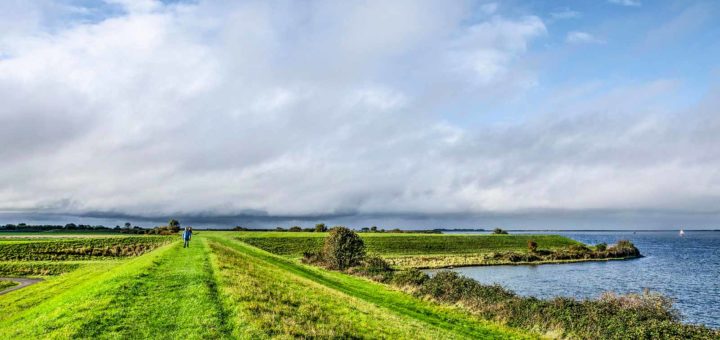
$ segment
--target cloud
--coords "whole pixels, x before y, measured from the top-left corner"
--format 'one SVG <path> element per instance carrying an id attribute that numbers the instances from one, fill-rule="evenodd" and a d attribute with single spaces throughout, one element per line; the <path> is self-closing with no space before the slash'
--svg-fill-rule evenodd
<path id="1" fill-rule="evenodd" d="M 604 43 L 604 40 L 598 38 L 591 34 L 586 32 L 577 31 L 567 32 L 566 38 L 566 42 L 572 44 L 600 43 Z"/>
<path id="2" fill-rule="evenodd" d="M 610 3 L 625 6 L 638 7 L 642 5 L 640 1 L 638 0 L 608 0 L 609 2 Z"/>
<path id="3" fill-rule="evenodd" d="M 249 210 L 278 214 L 311 214 L 382 209 L 414 209 L 407 176 L 424 154 L 457 139 L 455 130 L 438 121 L 438 108 L 451 97 L 421 86 L 439 80 L 449 89 L 488 89 L 502 83 L 512 87 L 511 65 L 545 29 L 537 17 L 508 18 L 499 16 L 467 26 L 466 7 L 434 3 L 382 2 L 334 4 L 318 2 L 313 12 L 299 11 L 295 4 L 257 2 L 238 4 L 208 3 L 163 5 L 156 2 L 121 2 L 127 10 L 93 23 L 79 22 L 51 32 L 40 26 L 30 26 L 5 48 L 12 57 L 0 61 L 0 96 L 5 104 L 0 113 L 0 135 L 5 146 L 2 153 L 12 164 L 1 169 L 0 208 L 5 211 L 45 211 L 75 213 L 102 211 L 135 214 L 205 213 L 228 214 Z M 430 196 L 415 208 L 431 207 Z M 402 154 L 406 161 L 394 161 Z"/>
<path id="4" fill-rule="evenodd" d="M 507 222 L 514 216 L 547 216 L 547 221 L 599 211 L 618 216 L 627 211 L 677 211 L 683 214 L 713 214 L 720 190 L 720 179 L 715 175 L 720 164 L 717 105 L 716 92 L 698 107 L 669 112 L 667 102 L 680 84 L 671 80 L 558 89 L 533 105 L 527 119 L 513 123 L 475 123 L 486 118 L 481 108 L 495 101 L 510 101 L 526 92 L 538 72 L 533 67 L 531 47 L 546 36 L 545 22 L 535 16 L 494 15 L 479 19 L 468 15 L 472 4 L 457 2 L 378 1 L 374 2 L 202 2 L 158 3 L 117 12 L 114 4 L 91 21 L 81 18 L 53 27 L 35 23 L 53 21 L 53 12 L 38 10 L 39 18 L 0 37 L 4 59 L 0 59 L 0 158 L 0 211 L 29 216 L 78 216 L 163 221 L 169 216 L 231 224 L 238 220 L 268 224 L 291 220 L 331 219 L 361 223 L 362 218 L 385 221 L 472 221 L 485 215 Z"/>

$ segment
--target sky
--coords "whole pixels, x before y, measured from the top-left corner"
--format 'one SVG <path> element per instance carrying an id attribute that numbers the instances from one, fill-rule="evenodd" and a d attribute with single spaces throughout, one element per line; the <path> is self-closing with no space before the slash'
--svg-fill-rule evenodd
<path id="1" fill-rule="evenodd" d="M 78 222 L 151 226 L 173 217 L 194 225 L 266 227 L 325 223 L 394 228 L 434 228 L 635 229 L 720 228 L 720 2 L 679 0 L 511 1 L 307 1 L 3 0 L 0 9 L 0 223 L 53 223 Z"/>

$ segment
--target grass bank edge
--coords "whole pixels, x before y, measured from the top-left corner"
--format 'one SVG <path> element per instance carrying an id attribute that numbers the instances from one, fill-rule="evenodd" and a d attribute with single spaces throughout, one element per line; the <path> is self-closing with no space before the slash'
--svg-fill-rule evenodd
<path id="1" fill-rule="evenodd" d="M 501 337 L 517 339 L 537 339 L 538 335 L 515 329 L 476 317 L 455 306 L 445 306 L 417 298 L 391 286 L 360 277 L 303 264 L 296 260 L 277 255 L 230 237 L 226 232 L 225 235 L 217 234 L 209 236 L 214 240 L 233 249 L 250 254 L 259 259 L 273 264 L 293 274 L 311 281 L 341 292 L 349 296 L 372 303 L 385 309 L 424 321 L 429 325 L 460 333 L 462 338 L 474 338 Z"/>

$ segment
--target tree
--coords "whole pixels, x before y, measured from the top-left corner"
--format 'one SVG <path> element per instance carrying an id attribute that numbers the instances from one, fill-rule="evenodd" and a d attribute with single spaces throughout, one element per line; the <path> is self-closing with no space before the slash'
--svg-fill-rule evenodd
<path id="1" fill-rule="evenodd" d="M 289 229 L 290 232 L 301 232 L 302 230 L 302 228 L 298 226 L 294 226 Z"/>
<path id="2" fill-rule="evenodd" d="M 508 232 L 500 228 L 496 228 L 493 230 L 493 234 L 508 234 Z"/>
<path id="3" fill-rule="evenodd" d="M 345 227 L 335 227 L 330 230 L 330 234 L 325 240 L 323 251 L 323 256 L 329 267 L 333 269 L 343 270 L 360 264 L 365 255 L 365 246 L 363 240 L 353 231 Z"/>
<path id="4" fill-rule="evenodd" d="M 315 232 L 326 232 L 328 230 L 327 226 L 323 223 L 320 223 L 315 225 Z"/>
<path id="5" fill-rule="evenodd" d="M 371 232 L 377 232 L 378 230 L 377 226 L 372 226 L 370 229 Z"/>
<path id="6" fill-rule="evenodd" d="M 126 222 L 124 225 L 126 229 L 127 229 L 131 228 L 131 224 L 130 222 Z"/>
<path id="7" fill-rule="evenodd" d="M 170 219 L 169 223 L 168 221 L 168 226 L 171 231 L 171 232 L 176 233 L 180 230 L 180 223 L 179 221 L 174 219 Z"/>

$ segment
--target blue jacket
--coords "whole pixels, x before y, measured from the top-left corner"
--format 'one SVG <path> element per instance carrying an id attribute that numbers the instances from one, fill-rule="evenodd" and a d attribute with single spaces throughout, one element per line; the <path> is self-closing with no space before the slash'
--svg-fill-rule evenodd
<path id="1" fill-rule="evenodd" d="M 184 230 L 182 236 L 183 239 L 186 240 L 190 240 L 192 233 L 192 231 L 190 230 Z"/>

